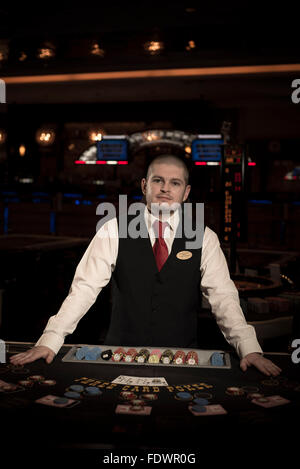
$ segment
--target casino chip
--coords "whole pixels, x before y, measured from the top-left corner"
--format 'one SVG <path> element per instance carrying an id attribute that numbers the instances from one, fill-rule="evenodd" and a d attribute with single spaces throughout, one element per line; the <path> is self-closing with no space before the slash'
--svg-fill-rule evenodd
<path id="1" fill-rule="evenodd" d="M 193 399 L 193 397 L 191 393 L 187 392 L 177 392 L 175 396 L 176 399 L 185 401 L 189 401 Z"/>
<path id="2" fill-rule="evenodd" d="M 72 391 L 68 391 L 64 393 L 64 395 L 66 398 L 73 399 L 79 399 L 81 398 L 81 394 L 77 392 Z"/>
<path id="3" fill-rule="evenodd" d="M 29 380 L 19 380 L 21 381 L 17 381 L 19 382 L 17 383 L 23 387 L 27 388 L 31 388 L 34 384 L 34 382 Z"/>
<path id="4" fill-rule="evenodd" d="M 240 396 L 244 395 L 244 390 L 242 388 L 236 387 L 228 387 L 226 390 L 226 394 L 233 396 Z"/>
<path id="5" fill-rule="evenodd" d="M 137 395 L 135 393 L 128 391 L 123 391 L 120 393 L 120 397 L 124 400 L 132 400 L 137 398 Z"/>
<path id="6" fill-rule="evenodd" d="M 210 358 L 210 362 L 212 366 L 224 366 L 224 357 L 222 353 L 218 352 L 214 352 L 211 356 Z"/>
<path id="7" fill-rule="evenodd" d="M 206 399 L 202 398 L 195 398 L 194 400 L 193 398 L 193 403 L 200 406 L 204 406 L 208 404 L 210 402 Z"/>
<path id="8" fill-rule="evenodd" d="M 41 375 L 31 375 L 30 377 L 29 375 L 29 380 L 31 380 L 35 382 L 40 382 L 45 380 L 45 377 Z"/>
<path id="9" fill-rule="evenodd" d="M 111 359 L 113 354 L 111 349 L 107 349 L 109 350 L 106 350 L 101 353 L 101 357 L 102 359 L 107 361 Z"/>
<path id="10" fill-rule="evenodd" d="M 39 384 L 43 386 L 52 386 L 56 385 L 56 381 L 52 379 L 46 379 L 42 381 L 39 381 Z"/>
<path id="11" fill-rule="evenodd" d="M 142 394 L 141 397 L 146 400 L 149 401 L 155 400 L 158 399 L 158 395 L 154 393 L 145 393 L 147 394 Z"/>
<path id="12" fill-rule="evenodd" d="M 68 390 L 76 392 L 80 392 L 79 393 L 84 391 L 84 386 L 76 384 L 74 385 L 69 386 Z"/>
<path id="13" fill-rule="evenodd" d="M 86 354 L 89 350 L 89 348 L 88 346 L 84 346 L 76 350 L 75 356 L 77 360 L 82 360 L 84 359 Z"/>
<path id="14" fill-rule="evenodd" d="M 68 403 L 69 399 L 65 397 L 57 397 L 59 398 L 55 398 L 53 402 L 56 404 L 64 404 Z"/>
<path id="15" fill-rule="evenodd" d="M 197 405 L 193 405 L 192 407 L 191 405 L 191 410 L 195 412 L 201 413 L 205 413 L 207 410 L 205 406 Z"/>
<path id="16" fill-rule="evenodd" d="M 84 393 L 85 395 L 92 396 L 100 396 L 103 392 L 97 387 L 93 386 L 89 386 L 85 388 Z"/>
<path id="17" fill-rule="evenodd" d="M 185 363 L 185 352 L 181 350 L 178 350 L 175 354 L 173 359 L 173 363 L 180 365 Z"/>

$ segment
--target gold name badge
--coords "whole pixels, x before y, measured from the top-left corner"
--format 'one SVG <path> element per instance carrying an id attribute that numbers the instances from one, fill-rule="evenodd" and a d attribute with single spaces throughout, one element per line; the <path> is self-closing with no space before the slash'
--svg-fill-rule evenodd
<path id="1" fill-rule="evenodd" d="M 186 260 L 192 257 L 192 253 L 189 251 L 181 251 L 176 254 L 176 257 L 181 260 Z"/>

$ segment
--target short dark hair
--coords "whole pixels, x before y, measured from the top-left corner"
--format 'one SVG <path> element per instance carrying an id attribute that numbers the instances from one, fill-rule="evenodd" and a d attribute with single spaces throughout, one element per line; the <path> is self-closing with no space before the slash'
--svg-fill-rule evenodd
<path id="1" fill-rule="evenodd" d="M 157 163 L 158 164 L 164 163 L 169 164 L 167 163 L 173 164 L 182 168 L 184 172 L 184 177 L 186 185 L 188 184 L 189 180 L 189 172 L 187 166 L 183 160 L 179 157 L 174 155 L 166 154 L 162 155 L 160 155 L 154 158 L 150 163 L 148 167 L 147 172 L 146 179 L 148 179 L 150 171 L 153 165 Z"/>

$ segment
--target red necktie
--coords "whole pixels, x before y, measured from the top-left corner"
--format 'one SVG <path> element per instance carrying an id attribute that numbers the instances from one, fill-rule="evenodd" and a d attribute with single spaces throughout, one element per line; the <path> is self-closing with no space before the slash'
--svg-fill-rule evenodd
<path id="1" fill-rule="evenodd" d="M 163 222 L 156 220 L 153 225 L 156 236 L 156 240 L 153 246 L 153 250 L 158 270 L 160 271 L 168 257 L 168 249 L 166 244 L 163 238 L 163 234 L 165 229 L 168 224 L 167 222 Z M 158 233 L 158 238 L 157 235 L 157 231 Z"/>

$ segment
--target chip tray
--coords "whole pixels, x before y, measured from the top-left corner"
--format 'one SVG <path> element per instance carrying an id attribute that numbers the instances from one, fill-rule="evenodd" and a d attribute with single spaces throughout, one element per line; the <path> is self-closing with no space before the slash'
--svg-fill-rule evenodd
<path id="1" fill-rule="evenodd" d="M 126 351 L 133 347 L 138 352 L 143 349 L 146 349 L 150 352 L 159 350 L 162 354 L 166 350 L 171 350 L 173 354 L 180 350 L 186 354 L 191 351 L 195 351 L 198 356 L 198 364 L 191 365 L 187 363 L 180 364 L 172 363 L 167 364 L 163 363 L 147 363 L 149 362 L 140 363 L 135 361 L 131 362 L 126 362 L 122 360 L 114 363 L 113 359 L 105 360 L 100 357 L 95 360 L 88 360 L 84 359 L 80 360 L 76 358 L 76 351 L 87 344 L 82 345 L 73 346 L 62 359 L 63 362 L 84 363 L 99 364 L 145 366 L 168 367 L 202 368 L 225 369 L 231 369 L 231 363 L 229 353 L 219 350 L 212 350 L 184 348 L 159 347 L 125 346 L 99 345 L 100 346 L 88 345 L 89 348 L 97 347 L 101 348 L 101 352 L 111 349 L 112 353 L 118 349 L 122 348 Z M 223 358 L 223 365 L 212 365 L 210 362 L 211 355 L 216 352 L 222 354 Z"/>

